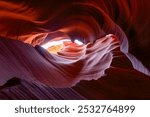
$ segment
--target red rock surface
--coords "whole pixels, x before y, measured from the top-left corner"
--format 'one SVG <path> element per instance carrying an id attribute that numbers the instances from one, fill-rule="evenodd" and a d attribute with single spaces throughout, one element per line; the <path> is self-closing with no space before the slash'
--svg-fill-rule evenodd
<path id="1" fill-rule="evenodd" d="M 0 99 L 150 99 L 150 70 L 149 72 L 150 64 L 150 57 L 149 53 L 150 49 L 150 43 L 149 39 L 150 35 L 149 28 L 150 24 L 149 21 L 150 15 L 149 17 L 150 4 L 149 0 L 98 0 L 54 0 L 43 0 L 45 1 L 37 0 L 4 0 L 0 2 L 0 80 Z M 52 40 L 61 40 L 63 39 L 69 39 L 73 41 L 77 39 L 83 42 L 85 44 L 79 46 L 73 43 L 70 44 L 57 53 L 58 55 L 50 53 L 40 46 Z M 38 90 L 32 90 L 34 86 Z M 15 77 L 18 80 L 11 80 Z M 13 85 L 9 83 L 13 81 Z M 55 96 L 56 92 L 59 96 Z M 45 94 L 47 91 L 47 97 Z"/>

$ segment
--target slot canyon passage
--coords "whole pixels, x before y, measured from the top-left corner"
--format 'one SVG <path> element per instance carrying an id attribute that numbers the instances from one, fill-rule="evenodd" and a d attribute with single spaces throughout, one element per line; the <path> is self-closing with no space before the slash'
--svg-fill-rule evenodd
<path id="1" fill-rule="evenodd" d="M 0 99 L 77 99 L 150 99 L 150 21 L 150 16 L 149 12 L 150 8 L 150 0 L 0 0 Z"/>

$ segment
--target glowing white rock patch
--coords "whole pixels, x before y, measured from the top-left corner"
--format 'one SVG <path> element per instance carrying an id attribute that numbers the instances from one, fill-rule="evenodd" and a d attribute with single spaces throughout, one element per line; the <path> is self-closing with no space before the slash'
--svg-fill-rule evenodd
<path id="1" fill-rule="evenodd" d="M 79 45 L 83 45 L 84 44 L 80 41 L 76 39 L 74 42 L 75 43 Z"/>

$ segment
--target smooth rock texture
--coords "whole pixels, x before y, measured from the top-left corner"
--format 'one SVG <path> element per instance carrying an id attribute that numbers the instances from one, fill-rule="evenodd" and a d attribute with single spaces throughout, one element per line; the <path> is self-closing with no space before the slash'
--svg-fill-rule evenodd
<path id="1" fill-rule="evenodd" d="M 149 31 L 150 24 L 149 20 L 150 0 L 68 0 L 43 0 L 45 1 L 37 0 L 4 0 L 0 2 L 0 99 L 150 99 L 150 52 L 150 29 Z M 73 42 L 66 43 L 64 47 L 59 48 L 57 53 L 53 54 L 41 46 L 53 40 L 62 40 L 64 39 L 68 39 Z M 73 43 L 76 39 L 85 44 L 79 45 Z"/>

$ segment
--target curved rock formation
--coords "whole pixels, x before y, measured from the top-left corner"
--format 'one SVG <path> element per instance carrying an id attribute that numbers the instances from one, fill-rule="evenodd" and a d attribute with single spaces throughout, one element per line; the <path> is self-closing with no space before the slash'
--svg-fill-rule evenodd
<path id="1" fill-rule="evenodd" d="M 9 86 L 9 81 L 11 82 L 14 77 L 19 78 L 19 84 L 20 86 L 36 85 L 35 87 L 44 87 L 43 92 L 46 86 L 51 91 L 52 89 L 62 88 L 62 93 L 64 88 L 68 88 L 69 92 L 67 97 L 63 99 L 69 99 L 69 95 L 73 95 L 73 93 L 80 95 L 78 99 L 134 99 L 132 98 L 141 99 L 146 99 L 150 98 L 150 95 L 145 94 L 144 90 L 148 90 L 150 87 L 148 83 L 150 83 L 150 62 L 149 47 L 150 43 L 149 39 L 150 35 L 148 28 L 150 24 L 148 21 L 149 17 L 148 10 L 150 9 L 149 4 L 149 0 L 101 0 L 47 0 L 43 1 L 37 0 L 10 0 L 12 1 L 4 0 L 0 2 L 0 67 L 1 75 L 0 73 L 1 97 L 4 99 L 16 99 L 7 89 L 11 87 L 13 91 L 21 90 L 18 88 L 14 88 L 15 85 Z M 62 41 L 65 39 L 70 40 L 58 45 L 44 49 L 43 45 L 57 41 Z M 108 93 L 102 93 L 109 89 L 117 95 L 115 96 L 108 91 Z M 35 97 L 32 99 L 45 99 L 45 95 L 43 93 L 43 97 Z M 76 38 L 84 44 L 79 45 L 75 42 Z M 132 85 L 134 87 L 133 91 L 127 92 Z M 137 95 L 135 91 L 140 89 L 139 94 Z M 29 97 L 20 96 L 24 99 L 29 99 Z M 36 91 L 30 91 L 33 96 Z M 19 94 L 15 94 L 18 100 L 19 98 Z M 20 94 L 24 95 L 25 91 L 24 92 L 20 92 Z M 116 94 L 121 93 L 120 97 Z M 49 97 L 49 99 L 58 99 Z M 90 89 L 86 88 L 90 86 Z"/>

